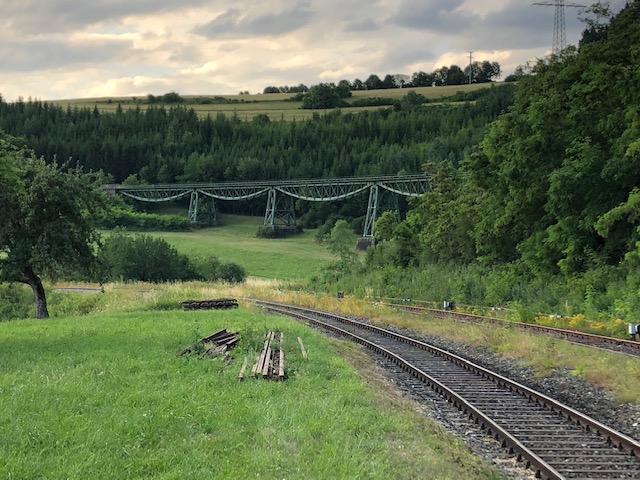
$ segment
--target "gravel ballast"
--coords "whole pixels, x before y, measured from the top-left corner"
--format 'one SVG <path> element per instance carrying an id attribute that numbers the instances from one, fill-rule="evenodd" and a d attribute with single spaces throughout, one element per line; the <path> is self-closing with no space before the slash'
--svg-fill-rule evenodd
<path id="1" fill-rule="evenodd" d="M 629 403 L 621 404 L 615 401 L 611 393 L 601 388 L 588 383 L 584 378 L 574 375 L 567 369 L 556 370 L 549 376 L 538 379 L 531 368 L 517 361 L 492 352 L 485 348 L 418 332 L 386 325 L 385 328 L 426 342 L 448 351 L 542 393 L 615 429 L 636 440 L 640 440 L 640 405 Z M 417 391 L 412 377 L 394 364 L 379 356 L 373 356 L 377 364 L 385 370 L 389 380 L 419 403 L 424 414 L 436 420 L 446 428 L 463 438 L 466 443 L 477 455 L 493 464 L 501 471 L 504 478 L 520 480 L 534 479 L 533 472 L 517 462 L 495 441 L 487 436 L 455 408 L 426 386 Z M 357 318 L 362 322 L 368 319 Z"/>

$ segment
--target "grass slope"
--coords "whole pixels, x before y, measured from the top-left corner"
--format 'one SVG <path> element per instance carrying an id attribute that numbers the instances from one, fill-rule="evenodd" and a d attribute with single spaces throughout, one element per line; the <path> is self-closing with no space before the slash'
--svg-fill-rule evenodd
<path id="1" fill-rule="evenodd" d="M 38 321 L 30 320 L 0 323 L 0 362 L 3 366 L 0 376 L 0 479 L 55 478 L 83 479 L 146 478 L 160 479 L 207 478 L 409 479 L 416 478 L 460 479 L 497 478 L 494 472 L 472 457 L 459 441 L 444 434 L 407 406 L 366 388 L 364 382 L 335 351 L 339 344 L 292 320 L 263 314 L 242 308 L 230 311 L 186 312 L 124 312 Z M 244 357 L 255 358 L 267 329 L 283 330 L 288 380 L 279 383 L 254 379 L 238 382 L 237 375 Z M 232 360 L 176 357 L 175 352 L 195 339 L 220 328 L 240 331 L 241 339 Z M 303 360 L 295 338 L 302 336 L 311 358 Z M 352 355 L 362 355 L 351 346 Z"/>
<path id="2" fill-rule="evenodd" d="M 250 276 L 285 280 L 306 279 L 316 273 L 321 266 L 334 259 L 325 246 L 315 242 L 315 230 L 307 230 L 301 234 L 287 238 L 275 239 L 256 238 L 256 233 L 259 225 L 263 223 L 263 217 L 248 217 L 229 215 L 223 215 L 222 226 L 185 232 L 151 232 L 153 236 L 164 238 L 180 252 L 188 255 L 205 256 L 215 255 L 222 261 L 236 263 L 244 267 Z"/>
<path id="3" fill-rule="evenodd" d="M 186 102 L 178 105 L 184 105 L 195 110 L 201 116 L 223 114 L 230 117 L 234 115 L 243 120 L 251 120 L 258 114 L 267 114 L 271 120 L 299 121 L 304 120 L 312 116 L 314 112 L 326 113 L 334 109 L 306 110 L 301 109 L 302 102 L 287 101 L 296 94 L 279 94 L 227 95 L 219 96 L 242 103 L 224 104 L 198 103 L 215 97 L 215 95 L 183 96 Z M 489 87 L 494 84 L 451 85 L 450 86 L 354 91 L 352 99 L 372 98 L 376 97 L 391 98 L 399 98 L 404 96 L 410 91 L 415 91 L 430 100 L 436 100 L 453 95 L 459 91 L 470 91 Z M 123 108 L 138 108 L 145 109 L 149 106 L 146 102 L 146 98 L 126 97 L 104 97 L 96 98 L 57 100 L 50 102 L 65 107 L 92 108 L 96 107 L 102 112 L 114 112 L 119 104 Z M 345 112 L 358 112 L 366 110 L 376 110 L 381 107 L 349 107 L 341 109 Z"/>

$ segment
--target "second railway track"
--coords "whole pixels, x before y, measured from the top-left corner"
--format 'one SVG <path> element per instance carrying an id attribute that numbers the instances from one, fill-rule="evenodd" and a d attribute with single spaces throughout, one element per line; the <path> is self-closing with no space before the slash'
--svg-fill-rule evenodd
<path id="1" fill-rule="evenodd" d="M 533 333 L 548 335 L 577 344 L 632 356 L 640 358 L 640 342 L 631 340 L 587 333 L 578 331 L 499 319 L 491 317 L 464 313 L 456 311 L 441 310 L 411 305 L 388 303 L 382 302 L 385 306 L 418 314 L 425 314 L 440 318 L 451 319 L 471 323 L 488 323 L 495 324 L 505 327 L 513 327 Z"/>
<path id="2" fill-rule="evenodd" d="M 369 324 L 327 312 L 264 301 L 254 302 L 271 311 L 296 317 L 338 334 L 346 336 L 390 360 L 410 373 L 416 381 L 428 385 L 480 425 L 486 433 L 499 441 L 503 446 L 528 464 L 539 477 L 551 479 L 640 479 L 640 442 L 610 428 L 591 418 L 544 395 L 434 346 Z"/>

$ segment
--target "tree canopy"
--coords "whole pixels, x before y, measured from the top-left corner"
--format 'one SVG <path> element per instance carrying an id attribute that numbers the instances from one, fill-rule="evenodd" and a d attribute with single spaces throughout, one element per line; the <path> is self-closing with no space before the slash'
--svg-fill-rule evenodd
<path id="1" fill-rule="evenodd" d="M 605 266 L 617 265 L 636 251 L 640 236 L 638 225 L 638 188 L 640 180 L 640 70 L 634 67 L 640 63 L 640 2 L 630 2 L 608 25 L 588 28 L 578 48 L 569 47 L 560 55 L 539 60 L 530 74 L 519 79 L 514 104 L 492 124 L 478 148 L 461 162 L 461 167 L 434 176 L 435 191 L 427 194 L 408 215 L 406 224 L 421 247 L 420 252 L 432 261 L 481 262 L 488 264 L 518 263 L 534 276 L 574 275 Z"/>
<path id="2" fill-rule="evenodd" d="M 43 159 L 37 158 L 16 139 L 0 131 L 0 194 L 3 207 L 0 211 L 0 281 L 19 282 L 29 285 L 35 294 L 36 318 L 48 317 L 46 297 L 41 279 L 43 275 L 52 278 L 71 271 L 90 270 L 96 265 L 95 246 L 99 239 L 93 225 L 93 217 L 103 206 L 102 195 L 95 187 L 90 176 L 74 168 L 65 170 L 55 162 L 47 164 Z"/>

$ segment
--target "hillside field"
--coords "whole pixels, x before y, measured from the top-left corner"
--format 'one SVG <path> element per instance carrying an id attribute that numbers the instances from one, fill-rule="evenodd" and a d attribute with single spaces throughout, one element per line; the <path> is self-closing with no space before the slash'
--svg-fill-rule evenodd
<path id="1" fill-rule="evenodd" d="M 302 102 L 287 101 L 296 94 L 286 93 L 273 93 L 275 94 L 201 95 L 183 95 L 185 103 L 179 104 L 193 109 L 201 116 L 223 114 L 229 117 L 236 116 L 242 120 L 250 120 L 260 114 L 267 114 L 271 120 L 300 121 L 310 117 L 315 113 L 326 113 L 336 109 L 320 110 L 305 110 L 301 109 Z M 375 90 L 353 91 L 353 97 L 349 100 L 379 97 L 388 98 L 401 98 L 411 91 L 424 95 L 428 100 L 436 100 L 453 95 L 459 91 L 469 91 L 490 87 L 494 84 L 481 84 Z M 96 107 L 102 112 L 114 112 L 119 104 L 124 109 L 137 107 L 144 109 L 150 107 L 145 98 L 139 97 L 101 97 L 78 99 L 56 100 L 50 102 L 65 107 L 92 108 Z M 354 107 L 340 109 L 344 112 L 351 112 L 355 113 L 366 110 L 376 110 L 382 107 Z M 220 97 L 239 102 L 222 104 L 208 103 L 215 97 Z"/>
<path id="2" fill-rule="evenodd" d="M 256 237 L 257 227 L 263 223 L 263 217 L 251 217 L 235 215 L 221 215 L 221 226 L 200 229 L 184 232 L 150 232 L 151 235 L 165 239 L 181 253 L 191 256 L 215 256 L 224 262 L 233 262 L 242 265 L 250 276 L 262 278 L 285 280 L 304 280 L 317 273 L 320 268 L 336 258 L 324 246 L 315 241 L 316 230 L 306 230 L 302 233 L 287 238 L 271 239 Z M 355 246 L 356 238 L 354 234 L 353 241 Z"/>

